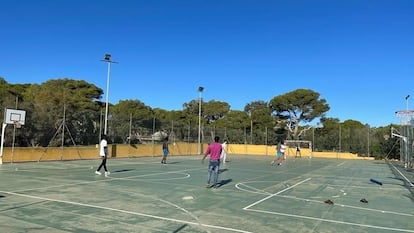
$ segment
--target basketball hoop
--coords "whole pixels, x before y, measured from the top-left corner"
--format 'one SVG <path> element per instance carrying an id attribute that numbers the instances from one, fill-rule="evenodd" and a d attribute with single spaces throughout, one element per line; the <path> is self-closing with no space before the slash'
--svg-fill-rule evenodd
<path id="1" fill-rule="evenodd" d="M 403 125 L 414 125 L 414 120 L 413 122 L 414 116 L 414 110 L 400 110 L 395 112 L 396 116 L 400 119 L 400 124 Z"/>
<path id="2" fill-rule="evenodd" d="M 20 129 L 22 125 L 20 121 L 14 121 L 14 124 L 16 128 Z"/>

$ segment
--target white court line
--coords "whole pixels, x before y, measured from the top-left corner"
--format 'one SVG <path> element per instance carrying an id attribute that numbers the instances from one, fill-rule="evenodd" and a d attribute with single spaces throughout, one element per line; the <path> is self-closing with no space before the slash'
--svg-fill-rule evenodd
<path id="1" fill-rule="evenodd" d="M 174 174 L 181 174 L 185 176 L 179 177 L 173 177 L 167 178 L 163 177 L 157 178 L 151 178 L 141 179 L 138 177 L 124 177 L 120 178 L 114 177 L 110 177 L 111 179 L 120 180 L 127 180 L 138 181 L 136 180 L 142 181 L 140 180 L 147 181 L 163 181 L 172 180 L 187 179 L 191 177 L 192 176 L 188 173 L 181 173 L 179 172 L 175 173 L 174 171 Z"/>
<path id="2" fill-rule="evenodd" d="M 243 208 L 245 210 L 249 209 L 249 208 L 258 204 L 277 195 L 286 191 L 293 188 L 294 187 L 308 181 L 312 179 L 313 178 L 308 178 L 295 184 L 289 187 L 278 192 L 268 196 L 268 197 L 262 199 L 254 203 Z"/>
<path id="3" fill-rule="evenodd" d="M 307 216 L 290 214 L 277 212 L 265 211 L 261 210 L 247 209 L 248 211 L 252 211 L 262 213 L 291 217 L 304 219 L 320 221 L 324 222 L 335 223 L 341 224 L 348 225 L 363 227 L 378 229 L 391 231 L 410 232 L 414 232 L 414 230 L 404 229 L 398 228 L 394 228 L 378 226 L 365 224 L 361 224 L 348 222 L 333 220 L 320 218 L 312 217 Z"/>
<path id="4" fill-rule="evenodd" d="M 337 223 L 347 225 L 357 226 L 377 229 L 393 231 L 406 232 L 414 232 L 414 230 L 412 230 L 397 228 L 385 227 L 372 225 L 355 223 L 326 219 L 314 217 L 299 215 L 285 213 L 269 211 L 261 210 L 250 209 L 251 207 L 256 205 L 274 196 L 279 195 L 280 197 L 286 197 L 288 196 L 280 195 L 279 194 L 284 192 L 290 189 L 311 179 L 312 178 L 308 178 L 308 179 L 302 181 L 296 184 L 278 192 L 258 201 L 250 205 L 243 208 L 244 210 L 262 213 L 291 217 L 304 219 L 320 221 L 324 222 Z M 383 211 L 371 209 L 364 209 L 366 210 L 377 211 L 383 213 L 388 213 L 406 216 L 413 216 L 413 215 L 402 213 L 393 212 L 387 211 Z M 317 202 L 317 201 L 305 199 L 306 201 Z M 358 207 L 345 206 L 348 207 L 352 208 L 356 208 Z M 342 208 L 342 205 L 338 205 L 341 206 Z M 297 199 L 299 198 L 294 198 Z"/>
<path id="5" fill-rule="evenodd" d="M 354 206 L 342 204 L 335 202 L 335 205 L 341 207 L 351 208 L 356 209 L 369 211 L 374 212 L 386 213 L 387 214 L 399 215 L 403 216 L 414 217 L 414 215 L 413 214 L 398 212 L 383 210 L 369 208 Z M 279 195 L 279 197 L 283 197 L 284 198 L 297 200 L 309 202 L 319 203 L 323 203 L 323 201 L 308 199 L 295 197 L 283 195 Z"/>
<path id="6" fill-rule="evenodd" d="M 346 162 L 345 161 L 337 165 L 337 167 L 344 165 Z"/>
<path id="7" fill-rule="evenodd" d="M 251 186 L 249 186 L 243 183 L 238 183 L 234 186 L 238 189 L 242 191 L 250 192 L 251 193 L 255 193 L 262 194 L 271 195 L 271 193 L 266 192 L 262 190 L 257 189 Z M 251 189 L 251 190 L 245 189 L 241 187 L 240 186 L 242 185 L 250 189 Z M 254 191 L 250 191 L 252 190 L 256 190 Z"/>
<path id="8" fill-rule="evenodd" d="M 129 180 L 134 178 L 145 177 L 155 175 L 162 175 L 174 173 L 178 173 L 182 172 L 187 171 L 199 170 L 201 168 L 197 168 L 193 169 L 187 169 L 179 171 L 173 171 L 157 173 L 150 173 L 141 175 L 125 177 L 120 178 L 112 177 L 113 176 L 106 177 L 100 180 L 89 181 L 85 181 L 81 182 L 64 184 L 59 185 L 47 186 L 43 187 L 26 189 L 20 190 L 16 190 L 13 192 L 23 192 L 36 190 L 40 190 L 54 188 L 64 187 L 69 186 L 73 186 L 89 184 L 96 183 L 112 181 L 117 180 Z M 90 175 L 96 177 L 98 176 L 94 174 L 93 174 Z M 56 179 L 52 179 L 50 180 L 54 180 Z"/>
<path id="9" fill-rule="evenodd" d="M 175 222 L 188 224 L 193 225 L 200 226 L 217 229 L 230 231 L 234 232 L 249 233 L 254 233 L 248 231 L 232 228 L 230 228 L 219 226 L 207 224 L 204 224 L 196 222 L 187 221 L 176 219 L 158 216 L 142 213 L 113 208 L 82 203 L 55 199 L 35 196 L 17 193 L 5 191 L 0 191 L 1 193 L 5 193 L 11 195 L 20 196 L 29 198 L 49 201 L 74 205 L 86 207 L 99 209 L 129 214 L 162 220 Z"/>
<path id="10" fill-rule="evenodd" d="M 414 184 L 405 176 L 391 163 L 390 163 L 392 167 L 396 170 L 397 170 L 398 173 L 409 183 L 411 187 L 414 187 Z"/>

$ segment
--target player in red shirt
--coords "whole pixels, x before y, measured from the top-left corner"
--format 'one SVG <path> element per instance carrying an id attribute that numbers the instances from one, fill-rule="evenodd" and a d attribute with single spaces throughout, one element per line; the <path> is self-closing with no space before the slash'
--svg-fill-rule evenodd
<path id="1" fill-rule="evenodd" d="M 214 139 L 214 142 L 209 145 L 202 159 L 202 163 L 204 160 L 209 154 L 210 158 L 208 169 L 207 184 L 206 188 L 214 187 L 218 187 L 218 177 L 219 171 L 220 157 L 222 150 L 222 146 L 219 142 L 219 138 L 217 135 Z M 214 172 L 214 182 L 211 186 L 210 184 L 211 174 L 213 170 Z"/>

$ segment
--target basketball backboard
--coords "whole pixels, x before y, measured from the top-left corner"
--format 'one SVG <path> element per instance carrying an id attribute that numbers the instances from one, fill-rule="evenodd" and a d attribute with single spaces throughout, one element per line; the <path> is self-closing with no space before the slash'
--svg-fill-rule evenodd
<path id="1" fill-rule="evenodd" d="M 23 110 L 11 109 L 7 109 L 6 108 L 4 118 L 5 116 L 4 123 L 9 124 L 15 124 L 24 125 L 25 123 L 25 118 L 26 112 Z"/>
<path id="2" fill-rule="evenodd" d="M 409 125 L 414 126 L 414 110 L 410 110 L 406 109 L 407 110 L 400 110 L 395 112 L 398 118 L 400 118 L 400 125 Z"/>

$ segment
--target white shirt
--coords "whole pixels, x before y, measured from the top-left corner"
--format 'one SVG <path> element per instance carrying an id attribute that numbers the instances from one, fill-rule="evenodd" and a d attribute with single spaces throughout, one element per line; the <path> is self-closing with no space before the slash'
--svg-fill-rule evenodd
<path id="1" fill-rule="evenodd" d="M 227 143 L 225 142 L 221 144 L 222 148 L 221 154 L 221 158 L 226 155 L 227 150 L 226 152 L 227 148 Z"/>
<path id="2" fill-rule="evenodd" d="M 284 153 L 286 151 L 286 147 L 283 143 L 282 145 L 281 143 L 280 152 Z"/>
<path id="3" fill-rule="evenodd" d="M 100 143 L 100 156 L 104 156 L 106 155 L 105 152 L 105 148 L 107 148 L 107 141 L 104 139 L 102 139 Z"/>

